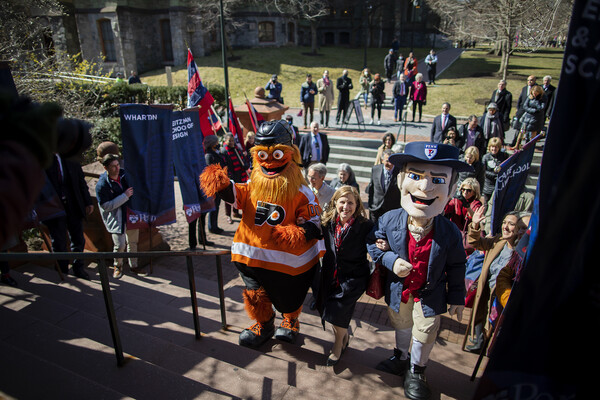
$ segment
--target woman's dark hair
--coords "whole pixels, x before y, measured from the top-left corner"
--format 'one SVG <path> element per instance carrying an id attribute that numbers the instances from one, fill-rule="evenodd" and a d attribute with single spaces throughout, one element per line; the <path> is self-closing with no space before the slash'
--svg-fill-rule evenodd
<path id="1" fill-rule="evenodd" d="M 393 134 L 391 133 L 386 133 L 382 138 L 382 142 L 385 146 L 385 143 L 387 138 L 391 138 L 392 143 L 392 147 L 395 144 L 396 140 Z"/>

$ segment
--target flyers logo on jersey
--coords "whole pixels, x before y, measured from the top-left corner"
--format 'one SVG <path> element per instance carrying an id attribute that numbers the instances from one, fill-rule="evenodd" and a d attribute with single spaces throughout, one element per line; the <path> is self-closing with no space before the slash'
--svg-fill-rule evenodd
<path id="1" fill-rule="evenodd" d="M 261 201 L 257 201 L 256 211 L 255 218 L 255 225 L 262 226 L 265 222 L 272 226 L 282 223 L 285 217 L 285 210 L 282 206 Z"/>

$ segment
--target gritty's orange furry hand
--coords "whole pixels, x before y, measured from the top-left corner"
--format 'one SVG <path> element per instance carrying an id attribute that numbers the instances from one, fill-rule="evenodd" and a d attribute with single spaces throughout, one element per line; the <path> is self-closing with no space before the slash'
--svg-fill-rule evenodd
<path id="1" fill-rule="evenodd" d="M 273 229 L 273 236 L 278 245 L 287 246 L 293 247 L 305 241 L 306 240 L 304 234 L 305 233 L 304 229 L 296 225 L 276 225 Z"/>
<path id="2" fill-rule="evenodd" d="M 214 196 L 217 192 L 221 191 L 228 187 L 231 183 L 227 173 L 227 167 L 222 167 L 218 164 L 213 164 L 206 167 L 200 176 L 200 185 L 206 196 L 210 197 Z"/>

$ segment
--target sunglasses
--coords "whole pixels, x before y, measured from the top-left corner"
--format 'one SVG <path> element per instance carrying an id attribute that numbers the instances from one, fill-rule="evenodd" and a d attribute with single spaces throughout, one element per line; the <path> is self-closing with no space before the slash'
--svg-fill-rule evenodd
<path id="1" fill-rule="evenodd" d="M 461 188 L 460 190 L 468 193 L 473 191 L 472 190 L 472 189 L 465 188 Z"/>

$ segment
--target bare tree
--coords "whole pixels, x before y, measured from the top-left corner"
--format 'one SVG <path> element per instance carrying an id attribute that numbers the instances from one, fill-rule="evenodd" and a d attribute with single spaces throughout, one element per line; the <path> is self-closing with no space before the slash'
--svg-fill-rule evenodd
<path id="1" fill-rule="evenodd" d="M 99 114 L 99 93 L 98 86 L 106 84 L 106 79 L 100 75 L 101 65 L 82 60 L 79 54 L 72 55 L 53 47 L 51 26 L 49 18 L 61 18 L 64 14 L 64 10 L 58 1 L 50 0 L 7 0 L 0 9 L 0 57 L 4 60 L 10 61 L 13 78 L 20 94 L 39 102 L 55 102 L 61 105 L 65 116 L 86 119 L 93 118 Z"/>
<path id="2" fill-rule="evenodd" d="M 502 57 L 498 73 L 506 80 L 510 57 L 515 48 L 514 45 L 518 37 L 518 42 L 535 50 L 548 42 L 549 38 L 565 33 L 568 27 L 573 0 L 474 0 L 458 2 L 454 0 L 425 0 L 431 10 L 439 15 L 441 19 L 439 29 L 452 38 L 458 40 L 464 39 L 482 41 L 490 41 L 495 43 L 495 52 Z"/>

